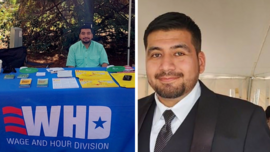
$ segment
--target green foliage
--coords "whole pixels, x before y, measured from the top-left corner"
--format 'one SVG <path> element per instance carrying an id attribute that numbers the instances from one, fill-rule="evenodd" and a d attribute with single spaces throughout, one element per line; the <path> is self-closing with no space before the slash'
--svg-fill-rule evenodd
<path id="1" fill-rule="evenodd" d="M 112 55 L 121 54 L 126 54 L 127 52 L 128 28 L 129 6 L 129 5 L 128 1 L 110 0 L 95 0 L 94 6 L 94 27 L 93 27 L 96 33 L 96 35 L 95 39 L 98 41 L 103 42 L 104 45 L 108 48 L 107 51 L 111 51 Z M 133 0 L 132 8 L 131 21 L 131 44 L 130 48 L 131 54 L 131 58 L 135 59 L 135 46 L 134 48 L 135 42 L 135 14 L 134 16 L 135 8 L 135 1 Z"/>
<path id="2" fill-rule="evenodd" d="M 0 42 L 4 43 L 8 43 L 9 41 L 9 35 L 8 35 L 11 28 L 13 26 L 18 24 L 18 22 L 16 22 L 15 17 L 16 13 L 18 9 L 18 6 L 16 5 L 16 1 L 12 0 L 14 1 L 5 1 L 4 3 L 0 4 L 0 23 Z"/>

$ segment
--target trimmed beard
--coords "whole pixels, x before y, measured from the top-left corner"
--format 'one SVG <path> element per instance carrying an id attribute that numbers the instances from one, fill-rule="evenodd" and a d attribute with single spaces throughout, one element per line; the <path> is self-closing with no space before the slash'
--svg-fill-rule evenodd
<path id="1" fill-rule="evenodd" d="M 152 86 L 156 93 L 163 98 L 174 99 L 172 98 L 177 98 L 183 96 L 186 91 L 186 88 L 185 83 L 182 83 L 180 86 L 174 87 L 170 84 L 162 84 L 162 86 L 158 86 L 156 85 Z"/>
<path id="2" fill-rule="evenodd" d="M 86 42 L 82 40 L 82 43 L 85 44 L 90 44 L 91 40 L 90 41 L 86 41 Z"/>
<path id="3" fill-rule="evenodd" d="M 198 79 L 198 75 L 197 77 L 190 79 L 185 82 L 184 81 L 180 84 L 179 85 L 174 87 L 173 84 L 164 84 L 160 83 L 152 84 L 148 79 L 148 82 L 153 89 L 160 97 L 165 98 L 171 99 L 180 97 L 184 95 L 185 95 L 186 92 L 190 92 L 195 85 Z M 163 72 L 158 73 L 155 75 L 155 79 L 159 79 L 160 77 L 167 76 L 175 76 L 179 78 L 183 78 L 184 80 L 184 74 L 180 72 L 168 71 L 170 72 L 161 71 Z"/>
<path id="4" fill-rule="evenodd" d="M 164 98 L 177 98 L 181 96 L 185 93 L 186 89 L 185 83 L 182 83 L 180 86 L 174 87 L 170 84 L 161 84 L 161 86 L 156 85 L 158 84 L 151 85 L 152 87 L 158 95 Z M 155 75 L 155 79 L 159 79 L 160 77 L 167 76 L 174 76 L 179 78 L 183 78 L 184 76 L 184 74 L 180 72 L 168 71 L 170 72 L 160 71 L 162 72 L 158 73 Z M 150 82 L 149 83 L 150 85 Z"/>

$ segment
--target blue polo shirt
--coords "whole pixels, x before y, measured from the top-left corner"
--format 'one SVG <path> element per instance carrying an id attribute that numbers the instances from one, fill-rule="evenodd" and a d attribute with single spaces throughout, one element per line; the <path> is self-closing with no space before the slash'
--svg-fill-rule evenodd
<path id="1" fill-rule="evenodd" d="M 104 63 L 105 63 L 109 64 L 107 55 L 105 50 L 102 44 L 92 41 L 91 42 L 90 47 L 89 45 L 88 50 L 81 41 L 78 41 L 70 47 L 66 64 L 66 66 L 83 67 L 99 67 Z"/>

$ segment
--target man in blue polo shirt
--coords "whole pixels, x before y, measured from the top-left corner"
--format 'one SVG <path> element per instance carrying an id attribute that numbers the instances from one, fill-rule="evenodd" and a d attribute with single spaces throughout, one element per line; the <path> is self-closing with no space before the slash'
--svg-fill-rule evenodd
<path id="1" fill-rule="evenodd" d="M 71 67 L 107 67 L 109 62 L 108 63 L 108 58 L 105 50 L 102 44 L 92 41 L 93 35 L 92 31 L 90 26 L 85 25 L 81 27 L 79 37 L 81 39 L 70 47 L 67 59 L 66 66 Z"/>

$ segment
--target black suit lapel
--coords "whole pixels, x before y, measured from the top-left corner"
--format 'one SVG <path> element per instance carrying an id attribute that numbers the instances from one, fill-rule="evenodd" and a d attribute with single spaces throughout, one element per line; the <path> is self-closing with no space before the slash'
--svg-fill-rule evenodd
<path id="1" fill-rule="evenodd" d="M 201 95 L 198 102 L 199 102 L 197 114 L 195 124 L 193 138 L 190 152 L 211 152 L 211 149 L 216 126 L 218 113 L 219 103 L 216 98 L 216 94 L 211 91 L 200 81 L 201 91 Z M 138 131 L 140 132 L 143 123 L 145 119 L 147 113 L 151 105 L 155 100 L 154 99 L 154 94 L 153 94 L 143 100 L 145 101 L 143 102 L 139 102 L 138 110 L 139 108 L 138 117 Z"/>
<path id="2" fill-rule="evenodd" d="M 138 141 L 138 151 L 141 152 L 149 152 L 150 148 L 149 149 L 150 143 L 150 137 L 152 125 L 154 112 L 155 111 L 156 103 L 154 102 L 153 101 L 149 109 L 149 110 L 146 115 L 143 123 L 139 132 Z"/>
<path id="3" fill-rule="evenodd" d="M 139 102 L 138 109 L 138 132 L 140 132 L 141 127 L 143 123 L 147 113 L 148 112 L 150 107 L 153 102 L 155 102 L 154 97 L 154 93 L 152 94 L 148 97 L 145 99 L 148 99 L 142 102 Z"/>
<path id="4" fill-rule="evenodd" d="M 200 81 L 201 91 L 201 95 L 199 99 L 199 102 L 197 115 L 195 123 L 195 127 L 193 137 L 191 152 L 210 152 L 211 150 L 216 124 L 217 122 L 219 102 L 216 99 L 216 94 L 211 91 Z"/>

